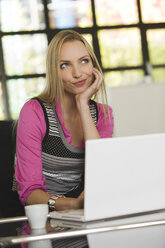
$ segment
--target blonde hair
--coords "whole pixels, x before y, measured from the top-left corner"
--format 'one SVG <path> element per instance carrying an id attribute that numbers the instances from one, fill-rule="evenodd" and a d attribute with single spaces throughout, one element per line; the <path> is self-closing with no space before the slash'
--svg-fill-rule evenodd
<path id="1" fill-rule="evenodd" d="M 46 84 L 45 88 L 42 93 L 37 97 L 41 99 L 41 100 L 45 102 L 50 103 L 55 101 L 56 104 L 57 100 L 58 99 L 59 99 L 63 107 L 64 99 L 64 91 L 60 70 L 59 57 L 61 49 L 62 46 L 65 42 L 78 40 L 82 42 L 86 48 L 91 58 L 94 67 L 97 68 L 102 74 L 102 71 L 97 59 L 92 48 L 83 36 L 75 31 L 71 30 L 63 30 L 56 34 L 49 44 L 47 53 L 46 64 Z M 108 106 L 106 91 L 105 83 L 103 79 L 99 92 L 101 93 L 102 102 L 107 104 Z M 106 117 L 107 112 L 105 109 L 105 104 L 103 104 L 103 109 L 105 117 Z M 93 97 L 95 99 L 97 98 L 98 94 L 97 92 Z"/>

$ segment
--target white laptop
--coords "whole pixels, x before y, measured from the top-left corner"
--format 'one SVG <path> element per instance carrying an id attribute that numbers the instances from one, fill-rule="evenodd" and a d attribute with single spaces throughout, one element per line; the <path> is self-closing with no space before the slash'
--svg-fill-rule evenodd
<path id="1" fill-rule="evenodd" d="M 165 209 L 165 133 L 158 134 L 151 134 L 135 136 L 110 138 L 94 140 L 90 140 L 86 142 L 85 164 L 85 189 L 84 210 L 70 210 L 62 212 L 53 211 L 49 214 L 51 218 L 61 219 L 84 222 L 120 216 L 146 212 L 162 209 Z"/>

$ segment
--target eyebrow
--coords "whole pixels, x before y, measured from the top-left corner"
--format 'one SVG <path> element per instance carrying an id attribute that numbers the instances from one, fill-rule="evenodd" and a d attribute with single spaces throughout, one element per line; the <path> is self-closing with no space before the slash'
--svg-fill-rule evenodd
<path id="1" fill-rule="evenodd" d="M 91 57 L 87 54 L 88 55 L 85 55 L 79 58 L 78 60 L 80 60 L 87 57 L 89 58 Z M 68 60 L 60 60 L 60 62 L 71 62 Z"/>

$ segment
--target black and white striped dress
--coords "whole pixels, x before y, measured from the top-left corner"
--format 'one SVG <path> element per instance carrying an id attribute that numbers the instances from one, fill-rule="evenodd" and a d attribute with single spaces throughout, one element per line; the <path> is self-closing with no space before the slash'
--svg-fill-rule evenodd
<path id="1" fill-rule="evenodd" d="M 42 142 L 42 156 L 43 174 L 46 179 L 45 183 L 47 186 L 47 192 L 54 195 L 58 194 L 62 194 L 66 196 L 72 197 L 76 197 L 80 194 L 83 189 L 84 161 L 84 149 L 71 146 L 68 142 L 65 137 L 59 120 L 55 109 L 54 105 L 49 103 L 44 103 L 37 99 L 42 107 L 45 117 L 47 129 L 46 134 Z M 86 238 L 80 237 L 81 238 L 66 239 L 52 242 L 53 247 L 70 247 L 74 248 L 79 247 L 87 247 L 87 242 Z M 98 116 L 96 103 L 91 100 L 89 104 L 91 116 L 96 126 L 97 122 Z"/>

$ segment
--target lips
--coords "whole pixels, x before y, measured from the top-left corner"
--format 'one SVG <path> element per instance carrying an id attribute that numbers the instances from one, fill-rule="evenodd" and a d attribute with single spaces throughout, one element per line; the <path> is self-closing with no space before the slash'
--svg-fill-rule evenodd
<path id="1" fill-rule="evenodd" d="M 76 85 L 74 86 L 80 87 L 84 85 L 86 81 L 86 79 L 84 80 L 79 81 L 73 84 Z"/>

